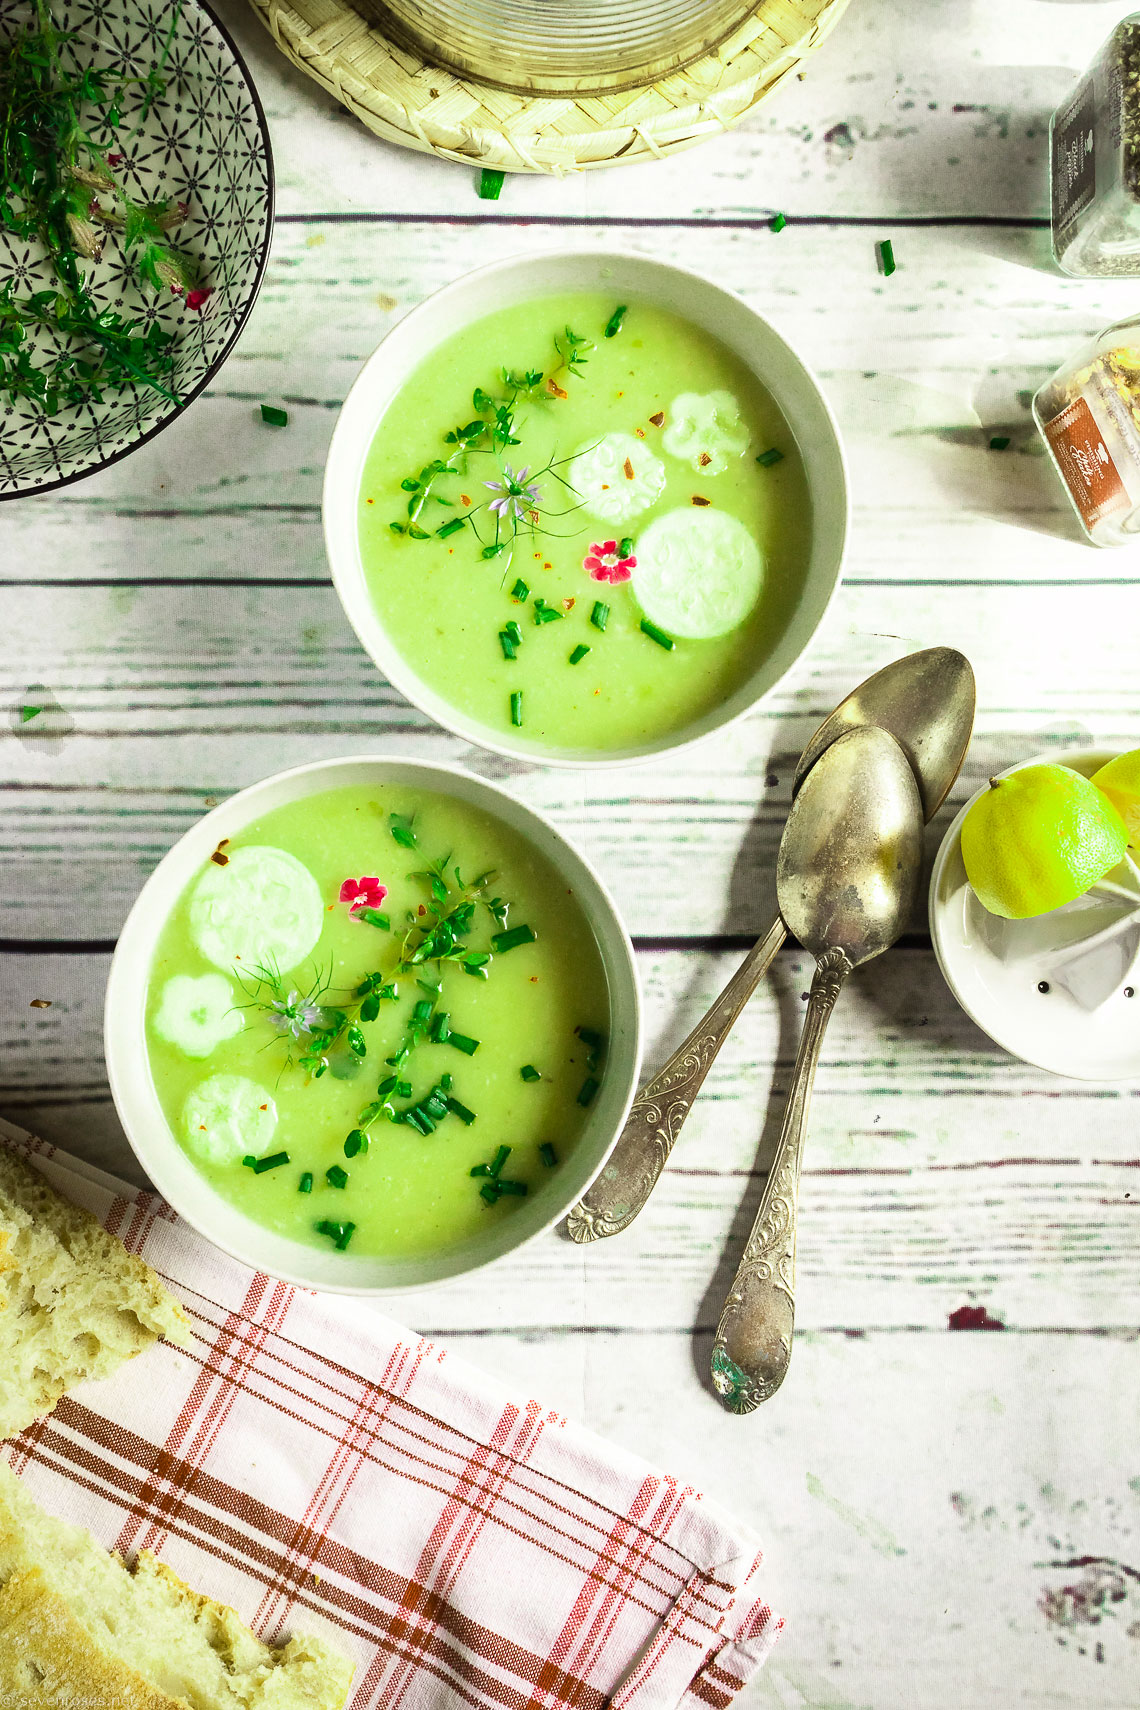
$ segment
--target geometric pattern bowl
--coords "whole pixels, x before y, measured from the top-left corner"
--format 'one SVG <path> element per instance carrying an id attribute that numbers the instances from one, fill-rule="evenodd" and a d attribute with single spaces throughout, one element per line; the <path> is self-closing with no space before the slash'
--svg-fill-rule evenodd
<path id="1" fill-rule="evenodd" d="M 83 263 L 96 304 L 176 333 L 174 372 L 165 382 L 175 402 L 148 387 L 132 387 L 62 408 L 49 417 L 31 400 L 0 398 L 0 500 L 59 487 L 121 458 L 167 425 L 200 393 L 225 359 L 252 307 L 265 269 L 272 229 L 273 169 L 266 118 L 248 72 L 222 23 L 197 0 L 53 0 L 52 17 L 58 29 L 79 31 L 80 39 L 61 48 L 65 66 L 109 68 L 124 78 L 140 78 L 161 63 L 165 88 L 148 103 L 143 85 L 126 83 L 119 103 L 120 123 L 112 133 L 95 127 L 96 140 L 125 157 L 115 173 L 134 200 L 146 202 L 174 198 L 190 205 L 188 215 L 174 234 L 176 245 L 194 255 L 210 295 L 202 311 L 191 310 L 173 294 L 154 295 L 140 283 L 115 234 L 108 235 L 100 261 Z M 0 282 L 13 277 L 19 296 L 52 287 L 53 273 L 39 243 L 25 243 L 0 230 Z M 32 9 L 16 0 L 0 0 L 0 37 L 26 27 Z M 36 361 L 52 353 L 51 334 L 36 333 L 31 348 Z"/>

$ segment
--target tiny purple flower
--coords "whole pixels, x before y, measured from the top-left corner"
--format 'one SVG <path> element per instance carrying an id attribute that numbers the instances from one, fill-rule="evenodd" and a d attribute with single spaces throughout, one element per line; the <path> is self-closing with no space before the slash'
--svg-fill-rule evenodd
<path id="1" fill-rule="evenodd" d="M 541 490 L 537 482 L 528 483 L 529 465 L 514 472 L 509 464 L 504 464 L 502 481 L 485 481 L 483 485 L 500 496 L 489 502 L 489 510 L 502 520 L 524 520 L 524 507 L 521 501 L 527 501 L 527 509 L 537 506 L 541 500 Z"/>
<path id="2" fill-rule="evenodd" d="M 303 1034 L 311 1033 L 322 1024 L 323 1016 L 322 1007 L 303 998 L 298 991 L 292 990 L 286 999 L 274 1000 L 269 1007 L 272 1012 L 270 1022 L 279 1032 L 291 1034 L 293 1038 L 300 1040 Z"/>

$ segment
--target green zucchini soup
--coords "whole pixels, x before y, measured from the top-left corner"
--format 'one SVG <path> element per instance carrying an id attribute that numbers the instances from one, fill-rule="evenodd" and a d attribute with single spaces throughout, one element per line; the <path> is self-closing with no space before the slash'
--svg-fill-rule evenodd
<path id="1" fill-rule="evenodd" d="M 527 839 L 488 813 L 446 796 L 395 784 L 352 784 L 275 808 L 219 845 L 179 898 L 158 939 L 146 991 L 146 1038 L 151 1075 L 162 1109 L 179 1144 L 217 1191 L 256 1222 L 300 1242 L 374 1256 L 407 1257 L 453 1249 L 552 1183 L 580 1137 L 604 1075 L 609 1007 L 605 970 L 590 926 L 568 883 Z"/>
<path id="2" fill-rule="evenodd" d="M 805 470 L 793 437 L 773 398 L 746 365 L 702 329 L 660 306 L 586 291 L 539 297 L 479 319 L 440 345 L 399 390 L 380 422 L 365 460 L 359 496 L 359 546 L 368 592 L 387 636 L 416 677 L 460 712 L 491 729 L 563 749 L 624 749 L 682 732 L 739 692 L 781 640 L 797 607 L 811 551 L 811 506 Z"/>

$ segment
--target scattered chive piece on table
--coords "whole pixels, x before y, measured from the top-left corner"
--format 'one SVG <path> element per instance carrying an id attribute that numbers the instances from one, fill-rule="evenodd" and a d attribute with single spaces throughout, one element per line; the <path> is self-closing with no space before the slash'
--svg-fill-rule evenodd
<path id="1" fill-rule="evenodd" d="M 995 435 L 990 438 L 989 447 L 991 450 L 1002 451 L 1008 448 L 1011 442 L 1010 437 L 1003 435 Z"/>
<path id="2" fill-rule="evenodd" d="M 289 1154 L 284 1151 L 260 1158 L 249 1155 L 243 1158 L 243 1163 L 249 1167 L 257 1174 L 282 1166 L 290 1162 Z"/>
<path id="3" fill-rule="evenodd" d="M 613 338 L 621 329 L 625 316 L 628 311 L 628 305 L 620 305 L 613 313 L 604 330 L 604 336 L 608 339 Z"/>
<path id="4" fill-rule="evenodd" d="M 471 1125 L 476 1119 L 476 1114 L 454 1097 L 449 1096 L 446 1102 L 447 1109 L 467 1125 Z"/>
<path id="5" fill-rule="evenodd" d="M 593 606 L 590 618 L 591 625 L 601 632 L 605 631 L 610 613 L 609 605 L 598 600 Z"/>
<path id="6" fill-rule="evenodd" d="M 757 464 L 763 467 L 771 467 L 783 460 L 784 454 L 777 448 L 773 447 L 766 450 L 757 456 L 755 460 Z"/>
<path id="7" fill-rule="evenodd" d="M 521 1079 L 526 1082 L 535 1082 L 541 1080 L 541 1074 L 535 1066 L 528 1064 L 521 1067 L 520 1072 Z"/>
<path id="8" fill-rule="evenodd" d="M 44 708 L 37 706 L 23 706 L 20 711 L 20 719 L 21 723 L 26 723 L 38 716 L 44 711 Z"/>
<path id="9" fill-rule="evenodd" d="M 590 646 L 585 644 L 580 643 L 574 647 L 569 656 L 569 664 L 576 665 L 591 652 Z"/>
<path id="10" fill-rule="evenodd" d="M 896 269 L 896 263 L 893 248 L 893 242 L 889 239 L 878 241 L 876 247 L 880 270 L 884 277 L 890 277 Z"/>
<path id="11" fill-rule="evenodd" d="M 511 636 L 504 630 L 499 632 L 498 638 L 504 659 L 513 660 L 517 658 L 517 645 Z"/>
<path id="12" fill-rule="evenodd" d="M 285 409 L 267 404 L 263 402 L 260 406 L 260 411 L 263 422 L 273 427 L 281 428 L 288 425 L 288 414 Z"/>
<path id="13" fill-rule="evenodd" d="M 444 1041 L 468 1056 L 473 1056 L 479 1047 L 480 1041 L 453 1030 L 448 1032 Z"/>
<path id="14" fill-rule="evenodd" d="M 436 530 L 437 538 L 445 539 L 463 529 L 466 525 L 465 518 L 457 516 L 447 520 L 441 527 Z"/>
<path id="15" fill-rule="evenodd" d="M 599 1087 L 599 1082 L 592 1076 L 588 1076 L 584 1082 L 577 1096 L 577 1103 L 584 1107 L 591 1103 Z"/>
<path id="16" fill-rule="evenodd" d="M 769 220 L 769 228 L 772 232 L 777 233 L 781 232 L 786 227 L 787 223 L 786 215 L 782 211 L 778 211 Z"/>
<path id="17" fill-rule="evenodd" d="M 648 619 L 643 618 L 640 623 L 640 630 L 658 645 L 669 652 L 675 649 L 675 641 L 655 624 Z"/>
<path id="18" fill-rule="evenodd" d="M 313 1176 L 311 1172 L 303 1172 L 299 1180 L 298 1187 L 298 1192 L 304 1194 L 308 1194 L 312 1192 L 313 1184 Z"/>
<path id="19" fill-rule="evenodd" d="M 516 580 L 511 591 L 511 597 L 519 601 L 525 601 L 529 598 L 530 592 L 529 585 L 520 578 Z"/>
<path id="20" fill-rule="evenodd" d="M 510 715 L 511 725 L 517 729 L 523 726 L 523 694 L 521 690 L 510 694 Z"/>
<path id="21" fill-rule="evenodd" d="M 558 1161 L 556 1152 L 552 1144 L 547 1141 L 539 1145 L 539 1157 L 546 1168 L 555 1168 Z"/>
<path id="22" fill-rule="evenodd" d="M 348 1182 L 348 1175 L 338 1164 L 327 1169 L 325 1173 L 326 1180 L 329 1185 L 338 1189 L 344 1189 Z"/>
<path id="23" fill-rule="evenodd" d="M 477 192 L 480 199 L 489 200 L 498 200 L 505 180 L 505 174 L 503 170 L 484 167 L 481 171 Z"/>
<path id="24" fill-rule="evenodd" d="M 531 926 L 524 924 L 492 936 L 491 943 L 495 951 L 502 953 L 525 944 L 536 941 L 537 935 Z"/>

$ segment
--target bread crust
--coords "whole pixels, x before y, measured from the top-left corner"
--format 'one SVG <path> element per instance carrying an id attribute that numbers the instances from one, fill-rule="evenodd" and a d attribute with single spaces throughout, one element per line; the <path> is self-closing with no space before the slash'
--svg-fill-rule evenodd
<path id="1" fill-rule="evenodd" d="M 0 1590 L 0 1704 L 7 1710 L 188 1710 L 185 1701 L 172 1699 L 155 1689 L 127 1665 L 99 1650 L 63 1598 L 55 1592 L 39 1568 L 34 1567 L 15 1573 Z"/>

